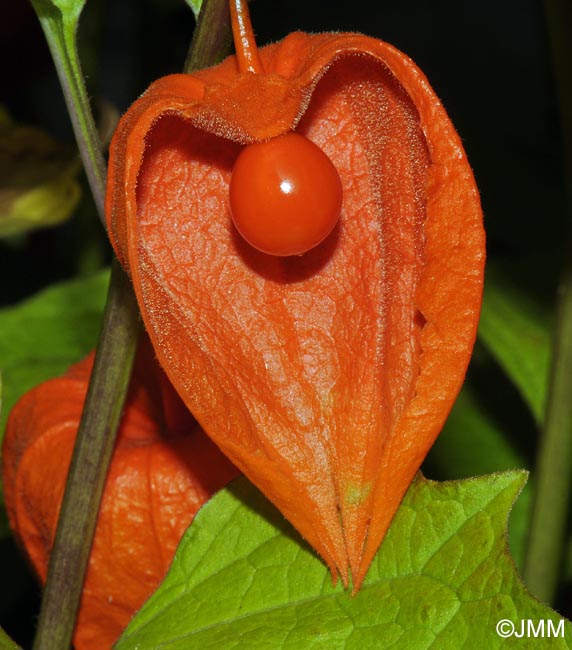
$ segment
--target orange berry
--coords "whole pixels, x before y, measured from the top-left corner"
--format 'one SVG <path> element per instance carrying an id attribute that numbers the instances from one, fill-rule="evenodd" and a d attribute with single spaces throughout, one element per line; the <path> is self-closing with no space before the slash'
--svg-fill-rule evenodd
<path id="1" fill-rule="evenodd" d="M 252 246 L 265 253 L 278 256 L 300 255 L 320 244 L 333 230 L 339 218 L 342 202 L 342 186 L 337 170 L 327 155 L 314 143 L 305 137 L 295 133 L 288 133 L 265 142 L 253 144 L 245 147 L 237 158 L 232 174 L 230 185 L 230 204 L 233 222 L 240 233 Z"/>

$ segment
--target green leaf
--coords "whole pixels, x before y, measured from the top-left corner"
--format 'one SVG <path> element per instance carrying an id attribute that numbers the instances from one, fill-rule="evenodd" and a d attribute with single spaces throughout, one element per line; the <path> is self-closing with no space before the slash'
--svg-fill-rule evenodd
<path id="1" fill-rule="evenodd" d="M 199 15 L 201 7 L 203 3 L 203 0 L 185 0 L 186 3 L 190 8 L 193 12 L 195 19 L 197 19 Z"/>
<path id="2" fill-rule="evenodd" d="M 80 168 L 79 159 L 75 151 L 58 143 L 39 129 L 13 123 L 5 112 L 0 112 L 0 140 L 2 144 L 0 151 L 0 237 L 22 233 L 36 228 L 56 225 L 70 217 L 78 204 L 81 194 L 80 186 L 76 178 Z"/>
<path id="3" fill-rule="evenodd" d="M 440 435 L 430 451 L 424 467 L 426 472 L 441 479 L 449 480 L 481 475 L 526 466 L 525 456 L 506 435 L 500 425 L 496 422 L 487 408 L 480 403 L 476 392 L 469 382 L 463 388 Z M 509 537 L 510 549 L 517 567 L 521 567 L 524 560 L 532 500 L 532 486 L 529 480 L 512 510 L 509 525 Z"/>
<path id="4" fill-rule="evenodd" d="M 19 646 L 0 628 L 0 650 L 20 650 Z"/>
<path id="5" fill-rule="evenodd" d="M 19 397 L 39 383 L 62 373 L 73 363 L 79 360 L 95 347 L 100 327 L 109 275 L 107 270 L 85 279 L 69 281 L 49 288 L 18 305 L 0 310 L 0 369 L 2 373 L 4 406 L 0 421 L 0 429 L 3 433 L 7 414 Z"/>
<path id="6" fill-rule="evenodd" d="M 494 421 L 489 410 L 479 402 L 478 395 L 469 382 L 463 388 L 438 439 L 430 452 L 431 461 L 440 468 L 439 476 L 448 479 L 459 478 L 490 473 L 513 468 L 523 467 L 526 463 L 523 455 L 506 436 L 498 423 Z"/>
<path id="7" fill-rule="evenodd" d="M 511 506 L 526 480 L 526 472 L 518 471 L 455 482 L 435 483 L 419 477 L 411 486 L 359 593 L 354 598 L 340 586 L 333 587 L 327 569 L 267 500 L 244 479 L 240 479 L 212 499 L 200 512 L 182 540 L 166 580 L 135 617 L 115 647 L 119 650 L 237 650 L 242 647 L 251 650 L 384 650 L 463 649 L 530 648 L 520 639 L 501 639 L 494 630 L 498 620 L 507 619 L 520 626 L 520 620 L 551 620 L 556 630 L 560 620 L 557 614 L 531 597 L 518 578 L 506 547 L 506 519 Z M 566 622 L 566 638 L 552 639 L 551 648 L 570 648 L 572 631 Z"/>
<path id="8" fill-rule="evenodd" d="M 64 372 L 70 365 L 79 360 L 95 347 L 100 327 L 109 275 L 107 270 L 85 279 L 75 280 L 51 287 L 18 305 L 0 310 L 0 370 L 2 374 L 2 410 L 0 414 L 0 441 L 3 436 L 7 417 L 11 408 L 24 393 L 40 383 Z M 8 529 L 4 513 L 0 511 L 0 537 L 6 536 Z"/>
<path id="9" fill-rule="evenodd" d="M 551 344 L 551 330 L 548 317 L 534 301 L 497 273 L 488 271 L 485 287 L 479 331 L 480 338 L 522 394 L 539 424 L 543 419 L 546 400 Z"/>

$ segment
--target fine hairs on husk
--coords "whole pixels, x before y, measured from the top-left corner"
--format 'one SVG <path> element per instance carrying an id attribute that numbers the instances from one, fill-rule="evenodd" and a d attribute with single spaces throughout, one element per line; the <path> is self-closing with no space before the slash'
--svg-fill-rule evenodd
<path id="1" fill-rule="evenodd" d="M 265 74 L 239 73 L 233 58 L 193 76 L 175 75 L 157 81 L 121 120 L 111 148 L 107 217 L 113 245 L 132 278 L 146 326 L 161 364 L 188 407 L 219 447 L 286 516 L 347 586 L 351 572 L 357 590 L 406 490 L 442 426 L 463 381 L 476 332 L 482 290 L 484 238 L 478 194 L 460 140 L 424 76 L 407 57 L 385 43 L 356 34 L 295 34 L 259 51 Z M 234 162 L 244 143 L 271 138 L 293 128 L 321 147 L 338 169 L 345 196 L 339 224 L 322 244 L 300 257 L 275 258 L 252 249 L 231 226 L 227 191 Z"/>

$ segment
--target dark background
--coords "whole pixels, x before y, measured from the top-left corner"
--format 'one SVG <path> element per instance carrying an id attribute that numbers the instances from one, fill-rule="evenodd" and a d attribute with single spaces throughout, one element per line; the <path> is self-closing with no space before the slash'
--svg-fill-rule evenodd
<path id="1" fill-rule="evenodd" d="M 355 0 L 336 4 L 328 0 L 256 0 L 250 10 L 260 45 L 280 39 L 290 31 L 359 31 L 388 41 L 408 54 L 426 74 L 460 133 L 481 191 L 488 239 L 489 261 L 518 287 L 551 310 L 565 235 L 563 174 L 559 141 L 561 138 L 553 80 L 549 42 L 540 0 L 411 0 L 407 3 Z M 192 13 L 182 0 L 89 0 L 80 26 L 80 51 L 92 98 L 103 96 L 122 112 L 157 77 L 181 70 L 194 25 Z M 31 7 L 24 0 L 5 1 L 0 9 L 1 101 L 17 121 L 38 125 L 60 139 L 73 143 L 73 136 L 49 52 Z M 87 191 L 77 216 L 59 228 L 34 233 L 15 242 L 0 242 L 0 305 L 12 304 L 56 281 L 77 275 L 85 269 L 86 240 L 97 252 L 92 267 L 109 262 L 110 252 Z M 20 643 L 30 643 L 39 590 L 17 557 L 11 541 L 3 540 L 0 552 L 14 558 L 9 576 L 4 577 L 0 596 L 0 622 Z M 488 391 L 488 404 L 507 422 L 508 435 L 522 435 L 532 465 L 536 432 L 520 398 L 495 365 L 472 371 L 472 380 Z M 13 590 L 5 586 L 5 579 L 15 580 Z"/>
<path id="2" fill-rule="evenodd" d="M 535 288 L 540 296 L 552 301 L 554 280 L 564 228 L 563 187 L 560 157 L 560 134 L 542 2 L 535 0 L 447 0 L 373 3 L 363 0 L 337 4 L 324 0 L 306 0 L 298 4 L 283 0 L 255 0 L 251 10 L 259 44 L 278 40 L 290 31 L 356 30 L 386 40 L 408 54 L 425 72 L 460 133 L 480 187 L 487 226 L 489 258 L 503 262 L 516 281 Z M 92 98 L 103 96 L 123 112 L 154 78 L 181 70 L 194 24 L 192 13 L 182 0 L 89 0 L 80 25 L 80 44 L 83 64 Z M 50 133 L 70 142 L 74 141 L 50 56 L 36 19 L 26 0 L 13 0 L 0 9 L 0 56 L 3 63 L 0 98 L 17 120 L 45 127 Z M 0 247 L 0 275 L 11 280 L 3 285 L 0 300 L 9 304 L 52 280 L 74 274 L 78 263 L 73 251 L 82 252 L 77 240 L 85 234 L 76 219 L 62 228 L 33 234 L 23 248 Z"/>

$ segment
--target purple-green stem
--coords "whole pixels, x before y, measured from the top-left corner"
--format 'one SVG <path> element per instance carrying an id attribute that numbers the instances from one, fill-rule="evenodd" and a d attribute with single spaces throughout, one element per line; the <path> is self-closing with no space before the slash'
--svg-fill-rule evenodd
<path id="1" fill-rule="evenodd" d="M 48 571 L 48 578 L 44 592 L 33 650 L 64 650 L 70 646 L 87 566 L 101 498 L 128 387 L 140 328 L 137 304 L 129 280 L 117 261 L 113 264 L 103 323 L 91 377 L 70 467 Z"/>
<path id="2" fill-rule="evenodd" d="M 114 261 L 97 352 L 71 463 L 48 572 L 33 650 L 67 650 L 70 646 L 78 610 L 101 498 L 128 387 L 140 329 L 138 308 L 129 280 L 117 261 Z M 81 0 L 66 14 L 48 0 L 33 0 L 53 56 L 88 179 L 100 219 L 104 224 L 105 166 L 77 55 L 76 31 L 83 4 Z M 219 60 L 230 41 L 227 0 L 205 0 L 185 67 L 186 71 L 205 67 Z M 67 11 L 69 3 L 63 3 Z"/>
<path id="3" fill-rule="evenodd" d="M 559 105 L 563 147 L 562 152 L 567 205 L 568 239 L 564 254 L 564 266 L 558 287 L 556 324 L 546 412 L 542 434 L 539 443 L 535 473 L 535 493 L 526 558 L 523 572 L 526 583 L 532 594 L 543 601 L 552 602 L 555 596 L 563 560 L 572 488 L 572 8 L 568 0 L 545 0 L 544 8 L 553 64 L 555 87 Z"/>
<path id="4" fill-rule="evenodd" d="M 183 69 L 185 73 L 189 74 L 196 70 L 216 64 L 229 54 L 232 46 L 232 33 L 230 21 L 230 14 L 227 0 L 205 0 L 201 8 L 196 28 L 193 34 L 189 49 Z"/>
<path id="5" fill-rule="evenodd" d="M 101 143 L 98 135 L 81 69 L 77 46 L 76 36 L 80 15 L 86 0 L 74 0 L 70 3 L 59 0 L 30 0 L 37 14 L 48 43 L 64 96 L 83 164 L 100 220 L 105 228 L 104 200 L 105 196 L 106 170 Z"/>

